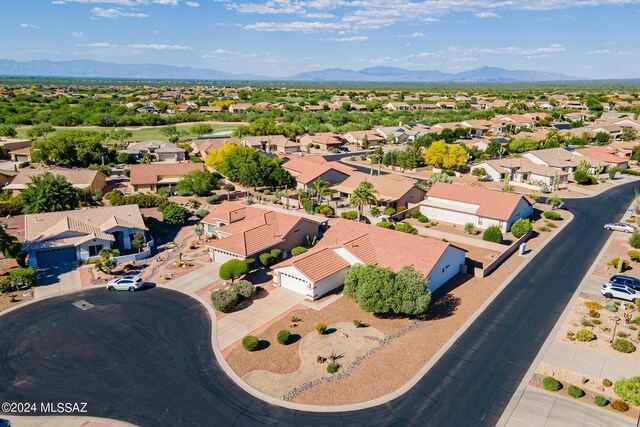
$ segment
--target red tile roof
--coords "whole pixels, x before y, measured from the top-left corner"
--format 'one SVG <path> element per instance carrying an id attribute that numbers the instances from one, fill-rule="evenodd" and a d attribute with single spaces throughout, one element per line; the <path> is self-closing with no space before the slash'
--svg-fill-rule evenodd
<path id="1" fill-rule="evenodd" d="M 131 166 L 130 184 L 133 185 L 156 184 L 161 177 L 180 177 L 194 171 L 204 171 L 204 165 L 201 163 L 180 163 L 166 164 L 168 163 L 156 164 L 137 164 Z"/>

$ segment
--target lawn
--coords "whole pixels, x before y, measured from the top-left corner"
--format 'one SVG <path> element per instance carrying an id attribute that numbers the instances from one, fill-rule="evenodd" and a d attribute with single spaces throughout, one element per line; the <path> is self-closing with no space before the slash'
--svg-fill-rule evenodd
<path id="1" fill-rule="evenodd" d="M 131 141 L 167 140 L 167 137 L 160 133 L 160 129 L 164 126 L 157 126 L 153 127 L 125 127 L 133 133 L 133 137 L 129 140 Z M 211 125 L 214 133 L 233 130 L 239 125 L 234 123 L 216 123 Z M 79 127 L 55 127 L 59 130 L 71 130 L 75 129 L 80 130 L 90 130 L 88 129 L 108 131 L 112 128 L 85 126 Z M 18 134 L 16 138 L 27 138 L 27 131 L 31 126 L 24 126 L 16 129 Z M 187 124 L 177 124 L 176 127 L 187 132 L 188 132 L 193 123 Z M 187 137 L 181 139 L 195 138 L 198 136 L 193 134 L 188 134 Z"/>

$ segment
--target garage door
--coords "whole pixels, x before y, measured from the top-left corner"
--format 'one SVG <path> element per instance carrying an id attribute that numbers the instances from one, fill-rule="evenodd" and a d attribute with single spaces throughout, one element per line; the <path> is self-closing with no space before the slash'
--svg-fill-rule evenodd
<path id="1" fill-rule="evenodd" d="M 302 295 L 306 295 L 308 291 L 308 284 L 289 275 L 281 274 L 280 277 L 280 287 L 291 290 Z"/>
<path id="2" fill-rule="evenodd" d="M 73 262 L 77 260 L 76 255 L 76 247 L 68 247 L 66 248 L 58 248 L 49 250 L 45 250 L 37 252 L 36 255 L 37 262 L 39 267 L 49 266 Z"/>

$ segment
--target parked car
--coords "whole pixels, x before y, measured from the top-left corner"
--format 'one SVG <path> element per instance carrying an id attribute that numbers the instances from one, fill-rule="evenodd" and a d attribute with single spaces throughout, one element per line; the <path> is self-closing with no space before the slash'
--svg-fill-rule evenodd
<path id="1" fill-rule="evenodd" d="M 604 229 L 611 231 L 622 231 L 628 233 L 630 233 L 636 231 L 636 227 L 630 224 L 626 223 L 619 222 L 617 223 L 609 223 L 604 225 Z"/>
<path id="2" fill-rule="evenodd" d="M 636 298 L 640 298 L 640 293 L 629 287 L 625 285 L 608 283 L 604 283 L 601 288 L 601 294 L 607 298 L 615 298 L 633 302 Z"/>
<path id="3" fill-rule="evenodd" d="M 640 291 L 640 280 L 634 277 L 623 275 L 615 275 L 610 278 L 609 283 L 621 285 L 625 285 L 630 288 L 634 289 L 636 291 Z"/>
<path id="4" fill-rule="evenodd" d="M 134 292 L 142 287 L 144 283 L 141 277 L 137 276 L 123 276 L 123 277 L 112 280 L 108 282 L 106 287 L 110 291 L 123 290 L 127 291 Z"/>

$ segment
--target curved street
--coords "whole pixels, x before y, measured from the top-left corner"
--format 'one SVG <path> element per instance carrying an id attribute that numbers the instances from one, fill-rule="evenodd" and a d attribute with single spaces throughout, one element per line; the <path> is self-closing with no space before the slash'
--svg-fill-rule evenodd
<path id="1" fill-rule="evenodd" d="M 244 392 L 220 368 L 211 349 L 209 314 L 198 301 L 177 292 L 157 288 L 135 293 L 112 293 L 97 289 L 42 301 L 0 316 L 0 400 L 19 402 L 87 402 L 88 415 L 118 419 L 141 425 L 303 425 L 360 426 L 383 425 L 486 426 L 495 425 L 520 382 L 608 235 L 602 224 L 619 218 L 630 204 L 636 183 L 627 183 L 592 198 L 566 200 L 565 206 L 576 218 L 523 269 L 434 366 L 409 392 L 386 404 L 354 412 L 319 413 L 295 411 L 268 404 Z M 79 307 L 72 304 L 83 300 L 93 307 Z"/>

